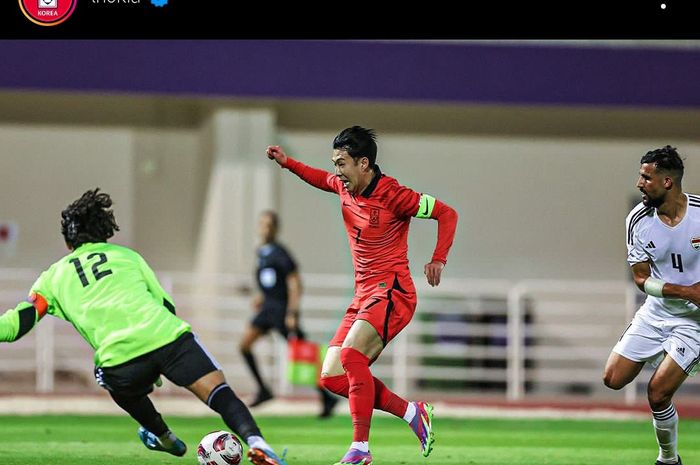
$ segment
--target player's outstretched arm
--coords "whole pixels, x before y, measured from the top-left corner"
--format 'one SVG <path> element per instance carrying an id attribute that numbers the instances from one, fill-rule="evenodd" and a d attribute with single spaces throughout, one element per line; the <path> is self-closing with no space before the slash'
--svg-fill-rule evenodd
<path id="1" fill-rule="evenodd" d="M 45 314 L 47 306 L 46 302 L 41 296 L 34 294 L 30 297 L 29 302 L 23 302 L 17 305 L 14 309 L 10 309 L 0 316 L 0 342 L 13 342 L 21 338 L 31 330 Z"/>
<path id="2" fill-rule="evenodd" d="M 286 154 L 283 149 L 279 146 L 268 146 L 266 150 L 266 154 L 270 160 L 275 160 L 281 167 L 285 167 L 288 158 Z"/>
<path id="3" fill-rule="evenodd" d="M 335 175 L 326 171 L 308 166 L 288 156 L 280 146 L 268 146 L 266 150 L 266 154 L 269 159 L 277 162 L 280 167 L 288 169 L 309 184 L 317 188 L 325 191 L 338 193 L 342 184 Z"/>

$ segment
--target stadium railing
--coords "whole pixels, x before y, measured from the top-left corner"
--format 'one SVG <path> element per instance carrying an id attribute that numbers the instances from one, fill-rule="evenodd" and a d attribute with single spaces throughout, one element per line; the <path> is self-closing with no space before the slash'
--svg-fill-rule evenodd
<path id="1" fill-rule="evenodd" d="M 415 276 L 419 302 L 413 321 L 388 347 L 371 369 L 402 395 L 439 395 L 442 399 L 489 396 L 509 401 L 570 397 L 603 400 L 621 400 L 632 405 L 638 400 L 651 373 L 649 367 L 622 393 L 609 390 L 602 385 L 602 371 L 610 350 L 620 336 L 644 296 L 627 281 L 500 280 L 444 279 L 438 288 L 430 288 L 421 276 Z M 251 300 L 252 279 L 243 275 L 203 275 L 181 272 L 158 272 L 159 278 L 175 300 L 178 314 L 189 322 L 204 344 L 222 365 L 227 376 L 240 394 L 252 393 L 255 389 L 238 349 L 238 342 L 252 315 Z M 93 377 L 92 350 L 67 322 L 46 317 L 33 332 L 18 342 L 0 346 L 0 393 L 53 392 L 86 393 L 98 391 Z M 352 297 L 352 276 L 345 275 L 303 274 L 302 325 L 311 340 L 322 343 L 329 340 Z M 313 395 L 312 387 L 291 386 L 286 379 L 286 342 L 276 335 L 262 340 L 255 348 L 265 378 L 271 381 L 279 395 L 299 396 Z M 0 269 L 0 304 L 9 309 L 23 299 L 38 274 L 37 270 Z M 679 394 L 698 392 L 700 383 L 691 377 Z M 167 380 L 160 393 L 168 395 L 178 392 Z"/>

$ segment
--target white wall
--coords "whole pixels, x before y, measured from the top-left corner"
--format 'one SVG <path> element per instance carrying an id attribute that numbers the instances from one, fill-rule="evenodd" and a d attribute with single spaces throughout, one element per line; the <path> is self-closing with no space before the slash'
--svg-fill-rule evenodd
<path id="1" fill-rule="evenodd" d="M 671 137 L 664 132 L 678 125 L 660 124 L 659 134 L 645 130 L 646 137 L 630 138 L 596 137 L 585 131 L 589 115 L 577 121 L 577 110 L 572 109 L 569 124 L 581 123 L 581 136 L 558 137 L 542 135 L 512 137 L 505 122 L 501 133 L 477 135 L 465 127 L 450 133 L 399 129 L 389 123 L 400 109 L 388 108 L 386 114 L 374 114 L 370 123 L 379 133 L 379 163 L 384 172 L 418 191 L 425 191 L 456 207 L 461 217 L 446 276 L 517 279 L 554 277 L 558 278 L 619 279 L 628 275 L 625 259 L 624 222 L 632 198 L 638 198 L 635 185 L 639 159 L 647 150 L 671 143 L 687 158 L 685 189 L 700 193 L 700 174 L 697 169 L 700 145 L 689 137 Z M 114 241 L 136 247 L 157 270 L 192 270 L 211 176 L 211 136 L 203 123 L 208 113 L 202 112 L 196 126 L 164 127 L 146 125 L 85 125 L 0 124 L 0 222 L 15 221 L 21 226 L 17 250 L 12 257 L 0 253 L 0 267 L 45 267 L 66 252 L 60 234 L 60 210 L 87 189 L 98 185 L 114 196 L 116 217 L 122 229 Z M 281 240 L 290 246 L 305 272 L 352 273 L 351 260 L 336 196 L 316 190 L 286 171 L 278 171 L 271 177 L 279 182 L 273 198 L 278 198 L 282 222 Z M 263 158 L 265 146 L 276 141 L 307 164 L 330 170 L 331 141 L 343 125 L 366 124 L 356 115 L 339 127 L 302 129 L 304 113 L 319 120 L 318 111 L 336 112 L 335 108 L 301 106 L 291 126 L 287 118 L 279 117 L 276 140 L 256 140 L 252 136 L 240 142 Z M 410 259 L 414 273 L 420 275 L 423 264 L 430 258 L 435 243 L 436 222 L 413 219 L 410 237 Z M 246 234 L 254 235 L 255 226 L 245 225 Z M 625 120 L 625 116 L 611 117 L 611 124 Z M 606 119 L 606 112 L 599 111 L 599 119 Z M 466 114 L 470 121 L 478 116 Z"/>
<path id="2" fill-rule="evenodd" d="M 60 213 L 69 203 L 78 198 L 88 189 L 99 187 L 112 195 L 117 222 L 121 228 L 113 240 L 128 245 L 132 243 L 134 187 L 132 172 L 133 144 L 131 132 L 126 130 L 66 127 L 3 125 L 0 130 L 0 221 L 14 221 L 20 226 L 15 253 L 9 256 L 0 254 L 0 267 L 21 267 L 44 268 L 61 256 L 67 253 L 60 231 Z"/>
<path id="3" fill-rule="evenodd" d="M 0 249 L 0 267 L 43 268 L 67 252 L 60 234 L 60 211 L 89 188 L 99 187 L 113 197 L 115 216 L 120 229 L 112 241 L 133 247 L 142 252 L 155 269 L 191 270 L 203 209 L 204 195 L 209 173 L 209 161 L 200 148 L 200 133 L 193 129 L 175 129 L 114 127 L 48 126 L 33 125 L 0 125 L 0 223 L 11 222 L 19 224 L 19 237 L 13 251 Z"/>
<path id="4" fill-rule="evenodd" d="M 157 269 L 180 270 L 191 270 L 194 254 L 203 214 L 203 206 L 211 162 L 201 146 L 200 133 L 193 129 L 147 129 L 141 128 L 134 131 L 134 144 L 135 214 L 134 247 L 141 251 L 152 266 Z"/>

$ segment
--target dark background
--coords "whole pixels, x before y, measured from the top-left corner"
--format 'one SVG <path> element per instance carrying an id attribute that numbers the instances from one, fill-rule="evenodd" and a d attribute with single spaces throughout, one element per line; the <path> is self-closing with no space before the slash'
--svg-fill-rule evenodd
<path id="1" fill-rule="evenodd" d="M 528 39 L 576 39 L 615 38 L 688 39 L 700 37 L 698 0 L 621 0 L 551 1 L 523 0 L 516 2 L 476 0 L 445 2 L 423 2 L 419 0 L 401 3 L 365 2 L 326 2 L 299 1 L 291 2 L 203 0 L 169 0 L 169 4 L 161 8 L 151 5 L 150 0 L 143 0 L 137 5 L 113 4 L 93 4 L 91 0 L 78 0 L 76 10 L 68 20 L 57 26 L 40 27 L 24 17 L 16 0 L 0 1 L 0 38 L 11 39 L 40 38 L 213 38 L 313 38 L 322 39 L 343 38 L 366 39 Z M 667 9 L 660 9 L 661 3 L 666 3 Z"/>

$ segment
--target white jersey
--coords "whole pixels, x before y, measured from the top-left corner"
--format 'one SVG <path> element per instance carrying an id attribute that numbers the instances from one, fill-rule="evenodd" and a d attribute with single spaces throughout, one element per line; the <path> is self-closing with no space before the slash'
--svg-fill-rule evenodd
<path id="1" fill-rule="evenodd" d="M 627 243 L 628 255 L 627 260 L 630 266 L 642 262 L 649 262 L 651 269 L 651 276 L 673 284 L 688 285 L 700 281 L 700 196 L 685 194 L 688 202 L 686 212 L 680 223 L 672 228 L 658 218 L 656 208 L 647 207 L 641 202 L 630 212 L 626 219 Z M 664 318 L 670 314 L 681 317 L 688 316 L 695 320 L 700 320 L 700 311 L 697 306 L 683 299 L 671 299 L 648 296 L 641 310 L 659 318 Z"/>

